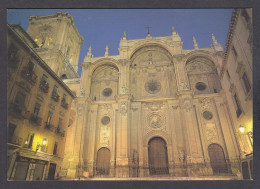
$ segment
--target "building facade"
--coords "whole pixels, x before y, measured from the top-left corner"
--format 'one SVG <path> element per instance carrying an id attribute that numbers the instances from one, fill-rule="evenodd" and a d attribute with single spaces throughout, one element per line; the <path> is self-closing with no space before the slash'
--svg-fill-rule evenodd
<path id="1" fill-rule="evenodd" d="M 72 92 L 39 56 L 34 49 L 40 48 L 20 25 L 8 25 L 8 45 L 8 89 L 7 93 L 8 101 L 8 180 L 37 180 L 54 179 L 57 175 L 57 171 L 61 169 L 63 160 L 65 145 L 66 130 L 73 120 L 70 114 L 72 99 L 76 97 Z"/>
<path id="2" fill-rule="evenodd" d="M 250 42 L 240 43 L 241 35 L 252 35 L 250 30 L 243 32 L 249 27 L 242 27 L 244 20 L 242 12 L 246 11 L 247 15 L 251 14 L 250 10 L 239 10 L 235 9 L 233 14 L 229 32 L 229 36 L 225 51 L 212 33 L 212 45 L 208 48 L 200 48 L 193 37 L 194 49 L 182 49 L 183 43 L 180 36 L 172 26 L 172 35 L 161 37 L 154 37 L 148 32 L 147 37 L 143 39 L 128 40 L 125 32 L 119 43 L 119 55 L 110 56 L 107 46 L 103 57 L 93 57 L 91 46 L 81 65 L 83 71 L 80 78 L 76 73 L 80 48 L 83 39 L 78 33 L 71 16 L 66 13 L 58 12 L 54 15 L 40 16 L 30 16 L 28 32 L 34 40 L 35 51 L 63 81 L 66 89 L 76 95 L 75 99 L 69 103 L 67 120 L 71 120 L 66 129 L 66 139 L 61 169 L 55 172 L 64 180 L 80 178 L 113 177 L 125 178 L 134 177 L 211 177 L 242 178 L 241 162 L 252 153 L 252 140 L 248 135 L 252 129 L 252 125 L 246 126 L 252 118 L 252 72 L 252 51 L 250 54 Z M 230 46 L 235 46 L 237 53 L 237 59 L 232 59 Z M 234 65 L 242 61 L 242 66 L 238 74 Z M 239 133 L 240 125 L 246 127 L 247 134 Z M 225 77 L 228 69 L 231 78 Z M 242 48 L 249 49 L 245 54 Z M 238 106 L 241 111 L 238 117 Z M 252 16 L 248 16 L 248 20 L 252 20 Z M 228 84 L 233 82 L 233 88 Z M 241 96 L 245 97 L 242 102 Z"/>
<path id="3" fill-rule="evenodd" d="M 232 16 L 228 36 L 220 74 L 222 86 L 226 94 L 225 100 L 228 105 L 231 119 L 234 126 L 234 131 L 237 136 L 240 150 L 240 155 L 242 162 L 241 170 L 245 179 L 253 178 L 252 172 L 253 150 L 253 107 L 252 102 L 253 87 L 252 76 L 253 72 L 252 68 L 253 64 L 252 50 L 252 9 L 235 9 Z"/>

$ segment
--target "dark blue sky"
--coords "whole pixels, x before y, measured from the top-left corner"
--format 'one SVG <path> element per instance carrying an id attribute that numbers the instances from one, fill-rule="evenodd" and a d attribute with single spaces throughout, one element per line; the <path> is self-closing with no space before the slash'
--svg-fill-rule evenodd
<path id="1" fill-rule="evenodd" d="M 79 61 L 79 64 L 82 63 L 90 45 L 92 46 L 92 52 L 95 57 L 104 56 L 106 43 L 109 47 L 109 55 L 118 55 L 119 42 L 125 30 L 128 39 L 134 39 L 145 38 L 147 34 L 146 26 L 149 25 L 151 26 L 150 32 L 153 37 L 166 36 L 171 35 L 171 27 L 174 26 L 176 30 L 182 38 L 184 50 L 193 48 L 193 42 L 192 37 L 195 36 L 197 40 L 199 47 L 210 47 L 212 42 L 211 37 L 211 32 L 215 35 L 217 40 L 221 43 L 224 49 L 227 36 L 228 29 L 232 13 L 232 9 L 8 9 L 8 23 L 13 24 L 21 24 L 24 29 L 27 30 L 28 24 L 28 17 L 31 15 L 43 15 L 56 13 L 58 11 L 63 11 L 68 12 L 74 17 L 74 22 L 80 33 L 84 38 L 84 43 L 82 44 Z M 81 70 L 79 70 L 79 74 L 81 74 Z"/>

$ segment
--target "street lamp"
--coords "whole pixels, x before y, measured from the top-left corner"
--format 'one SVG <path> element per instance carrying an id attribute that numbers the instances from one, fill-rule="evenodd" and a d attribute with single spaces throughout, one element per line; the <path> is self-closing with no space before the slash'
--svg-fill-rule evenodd
<path id="1" fill-rule="evenodd" d="M 242 135 L 245 131 L 245 127 L 241 125 L 240 125 L 239 130 L 241 134 L 242 132 Z"/>

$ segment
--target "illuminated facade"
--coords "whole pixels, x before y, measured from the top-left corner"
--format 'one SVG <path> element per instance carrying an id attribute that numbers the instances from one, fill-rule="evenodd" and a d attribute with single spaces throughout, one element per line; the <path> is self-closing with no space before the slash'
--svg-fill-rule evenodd
<path id="1" fill-rule="evenodd" d="M 61 169 L 63 159 L 65 144 L 66 130 L 73 120 L 70 115 L 72 99 L 76 97 L 72 92 L 38 55 L 35 50 L 39 47 L 23 29 L 20 25 L 8 25 L 8 89 L 7 93 L 8 99 L 8 180 L 35 180 L 54 179 L 56 171 Z"/>
<path id="2" fill-rule="evenodd" d="M 119 55 L 110 56 L 107 46 L 103 57 L 93 57 L 91 46 L 81 65 L 82 73 L 80 79 L 76 73 L 80 46 L 83 40 L 78 33 L 71 16 L 65 13 L 59 12 L 53 15 L 41 16 L 31 16 L 28 31 L 36 43 L 32 41 L 36 48 L 35 52 L 63 79 L 65 89 L 74 93 L 77 97 L 69 105 L 66 118 L 70 125 L 66 130 L 66 141 L 61 169 L 56 171 L 56 176 L 65 179 L 108 177 L 113 178 L 146 177 L 186 177 L 242 179 L 241 163 L 252 154 L 252 140 L 248 134 L 252 133 L 252 90 L 252 54 L 246 54 L 239 49 L 249 49 L 246 53 L 250 53 L 250 39 L 246 44 L 236 42 L 240 35 L 250 35 L 247 30 L 250 26 L 246 25 L 243 15 L 245 11 L 250 22 L 252 13 L 248 10 L 234 10 L 228 36 L 237 36 L 232 38 L 229 37 L 225 52 L 212 33 L 212 47 L 201 49 L 193 37 L 194 49 L 182 49 L 183 43 L 180 36 L 172 26 L 172 35 L 163 37 L 152 37 L 150 33 L 143 39 L 128 40 L 125 32 L 119 43 Z M 230 50 L 233 45 L 237 50 L 237 59 L 232 59 Z M 245 33 L 236 33 L 236 27 L 240 27 L 239 31 L 245 28 Z M 242 61 L 242 68 L 232 65 Z M 226 69 L 230 73 L 230 78 L 225 77 Z M 241 134 L 239 130 L 244 128 L 245 132 Z M 244 23 L 247 27 L 241 29 Z M 241 96 L 246 97 L 242 101 Z"/>

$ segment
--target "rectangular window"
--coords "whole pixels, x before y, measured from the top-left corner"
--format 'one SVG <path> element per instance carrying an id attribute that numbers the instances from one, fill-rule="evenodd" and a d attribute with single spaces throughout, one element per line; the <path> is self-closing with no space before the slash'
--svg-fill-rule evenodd
<path id="1" fill-rule="evenodd" d="M 16 95 L 15 102 L 15 104 L 20 105 L 18 106 L 23 107 L 25 102 L 26 96 L 26 95 L 20 92 L 19 91 Z"/>
<path id="2" fill-rule="evenodd" d="M 67 95 L 65 94 L 63 94 L 63 99 L 61 100 L 65 103 L 67 99 Z"/>
<path id="3" fill-rule="evenodd" d="M 226 72 L 229 80 L 231 78 L 229 73 L 227 69 Z"/>
<path id="4" fill-rule="evenodd" d="M 55 85 L 54 84 L 53 93 L 58 94 L 58 87 Z"/>
<path id="5" fill-rule="evenodd" d="M 251 90 L 251 86 L 246 73 L 244 73 L 242 77 L 243 82 L 246 90 L 246 94 L 247 93 Z"/>
<path id="6" fill-rule="evenodd" d="M 53 155 L 56 155 L 57 154 L 57 150 L 58 144 L 59 143 L 55 142 L 53 151 Z"/>
<path id="7" fill-rule="evenodd" d="M 50 125 L 52 120 L 53 114 L 50 110 L 48 113 L 47 122 L 46 120 L 46 125 Z"/>
<path id="8" fill-rule="evenodd" d="M 241 14 L 246 21 L 247 22 L 251 21 L 250 20 L 250 18 L 246 10 L 244 9 L 242 9 L 242 13 Z"/>
<path id="9" fill-rule="evenodd" d="M 17 55 L 18 49 L 15 45 L 11 44 L 9 47 L 8 52 L 8 62 L 10 60 L 14 60 L 15 59 Z"/>
<path id="10" fill-rule="evenodd" d="M 236 108 L 236 114 L 238 118 L 242 113 L 242 110 L 240 104 L 237 94 L 235 92 L 234 96 L 233 96 Z"/>
<path id="11" fill-rule="evenodd" d="M 29 143 L 28 147 L 31 148 L 32 148 L 34 138 L 34 134 L 33 134 L 31 135 L 30 135 L 29 139 Z"/>
<path id="12" fill-rule="evenodd" d="M 62 119 L 59 118 L 58 127 L 60 130 L 62 127 Z"/>
<path id="13" fill-rule="evenodd" d="M 16 125 L 15 125 L 11 123 L 9 123 L 8 128 L 8 142 L 11 142 L 13 136 L 16 128 Z"/>
<path id="14" fill-rule="evenodd" d="M 41 105 L 37 103 L 35 105 L 33 116 L 34 118 L 38 118 L 39 113 L 40 111 L 40 107 Z"/>
<path id="15" fill-rule="evenodd" d="M 32 64 L 31 60 L 29 63 L 28 61 L 28 71 L 31 77 L 33 74 L 34 70 L 34 66 L 35 66 L 33 62 Z"/>
<path id="16" fill-rule="evenodd" d="M 235 56 L 236 58 L 237 56 L 237 52 L 234 46 L 232 48 L 233 53 Z"/>

